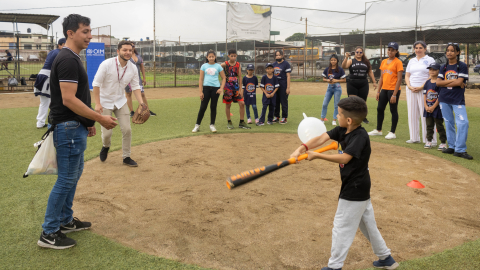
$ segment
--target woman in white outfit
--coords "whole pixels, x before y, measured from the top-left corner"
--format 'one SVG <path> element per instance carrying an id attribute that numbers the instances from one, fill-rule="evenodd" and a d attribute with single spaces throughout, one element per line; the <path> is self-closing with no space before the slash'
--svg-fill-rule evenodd
<path id="1" fill-rule="evenodd" d="M 419 119 L 421 119 L 422 133 L 423 143 L 426 143 L 426 126 L 425 117 L 423 117 L 424 107 L 423 85 L 429 79 L 429 72 L 427 68 L 430 64 L 435 62 L 434 59 L 426 54 L 427 44 L 423 41 L 416 41 L 414 46 L 416 57 L 411 59 L 407 65 L 405 79 L 407 87 L 406 90 L 407 105 L 408 111 L 408 119 L 410 138 L 406 143 L 420 143 Z M 436 145 L 436 130 L 432 141 L 432 145 Z"/>

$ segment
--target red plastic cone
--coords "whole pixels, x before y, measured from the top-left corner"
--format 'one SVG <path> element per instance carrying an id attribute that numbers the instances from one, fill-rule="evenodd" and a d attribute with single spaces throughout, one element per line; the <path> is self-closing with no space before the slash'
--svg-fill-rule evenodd
<path id="1" fill-rule="evenodd" d="M 414 188 L 421 189 L 426 187 L 418 181 L 417 180 L 413 180 L 406 185 L 412 188 Z"/>

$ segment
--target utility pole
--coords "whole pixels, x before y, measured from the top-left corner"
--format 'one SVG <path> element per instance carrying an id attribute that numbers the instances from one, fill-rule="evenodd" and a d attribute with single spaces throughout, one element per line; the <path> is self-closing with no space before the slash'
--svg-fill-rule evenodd
<path id="1" fill-rule="evenodd" d="M 306 62 L 307 58 L 306 56 L 307 52 L 306 47 L 307 49 L 307 44 L 308 26 L 308 18 L 305 18 L 305 25 L 306 29 L 304 39 L 304 58 L 303 77 L 305 80 L 306 72 Z M 301 17 L 300 21 L 302 21 L 304 19 Z"/>
<path id="2" fill-rule="evenodd" d="M 180 38 L 182 36 L 179 36 L 179 47 L 181 45 Z"/>
<path id="3" fill-rule="evenodd" d="M 153 19 L 153 35 L 154 33 L 153 40 L 153 61 L 154 79 L 154 87 L 156 87 L 156 52 L 155 53 L 156 45 L 155 27 L 155 0 L 153 0 Z"/>
<path id="4" fill-rule="evenodd" d="M 416 17 L 415 32 L 415 40 L 414 42 L 418 41 L 417 40 L 417 31 L 418 15 L 418 0 L 416 0 Z"/>

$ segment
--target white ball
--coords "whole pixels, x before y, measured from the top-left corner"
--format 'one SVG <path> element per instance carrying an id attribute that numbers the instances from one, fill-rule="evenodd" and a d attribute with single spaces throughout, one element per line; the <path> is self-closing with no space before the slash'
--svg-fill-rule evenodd
<path id="1" fill-rule="evenodd" d="M 298 135 L 300 140 L 304 143 L 308 142 L 311 139 L 317 137 L 321 135 L 327 131 L 325 126 L 323 122 L 319 119 L 314 117 L 307 117 L 305 113 L 303 113 L 304 117 L 304 118 L 300 123 L 298 127 Z"/>

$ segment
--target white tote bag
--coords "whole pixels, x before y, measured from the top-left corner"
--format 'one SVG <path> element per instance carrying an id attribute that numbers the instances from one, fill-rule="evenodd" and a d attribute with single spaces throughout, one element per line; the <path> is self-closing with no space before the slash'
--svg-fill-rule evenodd
<path id="1" fill-rule="evenodd" d="M 48 130 L 42 137 L 42 141 L 35 143 L 34 146 L 39 148 L 38 149 L 25 174 L 23 176 L 24 178 L 30 175 L 58 175 L 58 170 L 56 152 L 53 139 L 54 130 Z"/>

